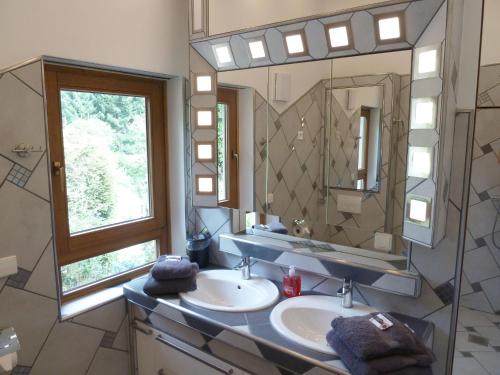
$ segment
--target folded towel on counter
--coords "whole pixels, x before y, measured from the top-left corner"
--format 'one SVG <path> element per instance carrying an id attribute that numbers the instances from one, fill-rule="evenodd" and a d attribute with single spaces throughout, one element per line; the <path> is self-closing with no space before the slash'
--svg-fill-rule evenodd
<path id="1" fill-rule="evenodd" d="M 269 229 L 269 231 L 274 233 L 281 234 L 288 234 L 288 230 L 286 226 L 280 222 L 272 222 L 267 225 Z"/>
<path id="2" fill-rule="evenodd" d="M 158 259 L 154 265 L 151 270 L 151 274 L 155 279 L 160 280 L 167 280 L 176 279 L 189 278 L 196 274 L 199 269 L 197 263 L 191 263 L 188 258 L 179 257 L 162 255 Z"/>
<path id="3" fill-rule="evenodd" d="M 157 280 L 150 274 L 143 288 L 145 293 L 151 296 L 160 296 L 170 294 L 187 292 L 197 290 L 196 277 L 196 273 L 189 278 L 185 278 L 166 280 Z"/>
<path id="4" fill-rule="evenodd" d="M 432 371 L 429 366 L 433 362 L 435 358 L 431 351 L 426 348 L 422 343 L 418 343 L 418 354 L 396 355 L 380 357 L 368 360 L 364 360 L 357 357 L 341 339 L 336 334 L 334 329 L 327 334 L 327 341 L 331 347 L 335 350 L 348 369 L 351 371 L 352 375 L 378 375 L 382 374 L 401 375 L 432 375 Z"/>
<path id="5" fill-rule="evenodd" d="M 407 326 L 388 314 L 383 315 L 394 324 L 391 328 L 384 330 L 379 329 L 370 322 L 370 319 L 379 313 L 373 313 L 363 316 L 352 317 L 346 318 L 340 317 L 333 320 L 331 325 L 336 335 L 357 358 L 364 360 L 385 356 L 400 354 L 417 354 L 422 349 L 422 345 L 419 345 L 419 339 Z"/>

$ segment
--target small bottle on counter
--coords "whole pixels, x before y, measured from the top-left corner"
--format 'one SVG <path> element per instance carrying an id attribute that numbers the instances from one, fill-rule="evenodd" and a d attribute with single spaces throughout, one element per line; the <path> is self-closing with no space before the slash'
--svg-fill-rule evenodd
<path id="1" fill-rule="evenodd" d="M 289 274 L 283 277 L 283 292 L 284 296 L 289 298 L 299 296 L 301 295 L 301 275 L 296 275 L 296 271 L 294 266 L 290 266 L 289 270 Z"/>

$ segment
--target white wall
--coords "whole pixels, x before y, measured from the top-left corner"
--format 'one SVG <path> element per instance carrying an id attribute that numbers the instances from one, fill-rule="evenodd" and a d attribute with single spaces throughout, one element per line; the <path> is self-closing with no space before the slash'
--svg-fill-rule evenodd
<path id="1" fill-rule="evenodd" d="M 175 75 L 187 75 L 188 63 L 188 8 L 188 0 L 54 0 L 0 0 L 0 69 L 40 55 L 50 55 L 59 57 Z"/>
<path id="2" fill-rule="evenodd" d="M 484 10 L 483 33 L 482 42 L 481 65 L 497 64 L 500 63 L 500 49 L 498 39 L 500 32 L 500 23 L 498 19 L 500 14 L 500 0 L 485 0 Z"/>
<path id="3" fill-rule="evenodd" d="M 383 2 L 387 0 L 275 0 L 209 0 L 209 33 L 212 35 L 253 27 L 299 18 L 326 13 L 331 13 L 350 8 Z"/>

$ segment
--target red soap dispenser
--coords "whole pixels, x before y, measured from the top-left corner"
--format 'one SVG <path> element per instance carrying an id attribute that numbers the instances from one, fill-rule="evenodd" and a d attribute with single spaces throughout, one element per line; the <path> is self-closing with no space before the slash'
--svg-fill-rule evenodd
<path id="1" fill-rule="evenodd" d="M 289 298 L 299 296 L 301 295 L 301 275 L 296 275 L 295 266 L 290 266 L 289 270 L 289 274 L 283 277 L 283 292 L 284 296 Z"/>

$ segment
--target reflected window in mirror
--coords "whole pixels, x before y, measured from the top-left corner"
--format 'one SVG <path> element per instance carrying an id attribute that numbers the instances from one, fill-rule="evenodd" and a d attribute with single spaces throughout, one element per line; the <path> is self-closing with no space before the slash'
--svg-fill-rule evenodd
<path id="1" fill-rule="evenodd" d="M 220 206 L 235 208 L 239 208 L 238 160 L 238 118 L 237 95 L 237 90 L 228 88 L 223 88 L 219 87 L 218 92 L 217 115 L 217 165 L 218 187 L 218 201 Z"/>

